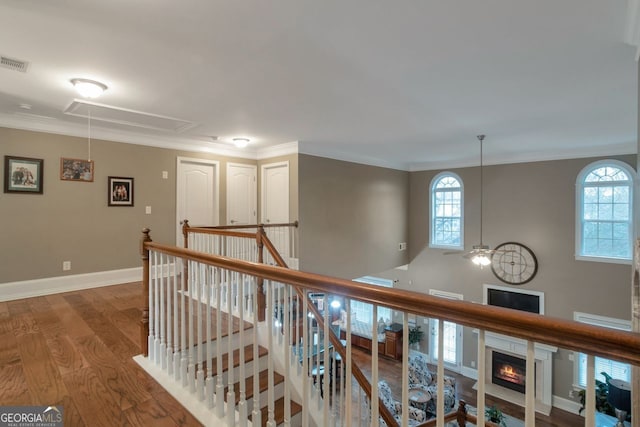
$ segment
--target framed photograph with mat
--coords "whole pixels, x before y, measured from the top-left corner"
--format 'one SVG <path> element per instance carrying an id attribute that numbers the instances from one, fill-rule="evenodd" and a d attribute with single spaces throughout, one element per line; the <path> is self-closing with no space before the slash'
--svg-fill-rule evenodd
<path id="1" fill-rule="evenodd" d="M 5 156 L 4 179 L 4 193 L 22 193 L 43 194 L 43 166 L 44 160 L 32 158 L 12 156 Z"/>
<path id="2" fill-rule="evenodd" d="M 114 177 L 110 176 L 108 179 L 108 206 L 127 206 L 131 207 L 134 206 L 134 178 L 130 177 Z"/>

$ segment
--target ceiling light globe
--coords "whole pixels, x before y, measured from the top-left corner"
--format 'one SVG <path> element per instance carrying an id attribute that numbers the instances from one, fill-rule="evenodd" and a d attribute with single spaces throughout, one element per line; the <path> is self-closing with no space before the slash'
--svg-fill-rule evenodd
<path id="1" fill-rule="evenodd" d="M 478 265 L 482 267 L 487 266 L 492 263 L 491 262 L 491 261 L 487 255 L 483 254 L 477 254 L 479 255 L 475 255 L 472 259 L 472 262 L 476 265 Z"/>
<path id="2" fill-rule="evenodd" d="M 250 141 L 248 138 L 234 138 L 233 141 L 236 147 L 239 148 L 243 148 L 247 147 Z"/>
<path id="3" fill-rule="evenodd" d="M 96 98 L 107 90 L 107 86 L 104 84 L 96 81 L 85 79 L 72 79 L 71 82 L 76 90 L 82 97 L 89 98 Z"/>

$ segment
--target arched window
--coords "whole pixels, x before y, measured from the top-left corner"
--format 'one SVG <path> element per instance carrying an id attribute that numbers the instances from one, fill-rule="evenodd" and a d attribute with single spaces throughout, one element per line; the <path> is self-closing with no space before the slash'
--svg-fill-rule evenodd
<path id="1" fill-rule="evenodd" d="M 633 184 L 635 172 L 625 163 L 613 160 L 593 162 L 584 168 L 578 175 L 576 189 L 576 207 L 577 211 L 576 232 L 576 259 L 613 262 L 628 262 L 632 257 L 633 215 Z"/>
<path id="2" fill-rule="evenodd" d="M 462 181 L 456 174 L 449 172 L 444 172 L 435 176 L 431 183 L 430 242 L 430 247 L 455 248 L 464 248 L 463 235 L 463 190 Z"/>

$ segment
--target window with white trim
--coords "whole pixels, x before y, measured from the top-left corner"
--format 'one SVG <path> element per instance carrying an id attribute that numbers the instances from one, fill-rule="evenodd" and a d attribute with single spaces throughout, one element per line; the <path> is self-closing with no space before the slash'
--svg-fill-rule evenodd
<path id="1" fill-rule="evenodd" d="M 444 172 L 435 176 L 432 181 L 430 189 L 431 197 L 430 224 L 430 247 L 455 248 L 464 248 L 463 235 L 463 188 L 462 181 L 457 174 L 449 172 Z"/>
<path id="2" fill-rule="evenodd" d="M 389 308 L 378 306 L 378 311 L 377 313 L 378 319 L 373 320 L 373 305 L 368 303 L 352 299 L 350 305 L 352 319 L 355 319 L 372 324 L 377 322 L 381 317 L 385 322 L 392 319 L 392 310 Z M 369 276 L 365 276 L 354 280 L 355 281 L 368 284 L 390 288 L 393 287 L 393 280 L 385 279 Z"/>
<path id="3" fill-rule="evenodd" d="M 576 232 L 576 258 L 586 260 L 616 262 L 629 262 L 632 257 L 633 215 L 633 181 L 635 173 L 632 168 L 625 163 L 614 160 L 606 160 L 592 163 L 583 169 L 578 176 L 576 187 L 576 207 L 577 211 Z"/>
<path id="4" fill-rule="evenodd" d="M 630 382 L 631 378 L 631 366 L 628 364 L 595 356 L 595 378 L 605 383 L 606 379 L 601 373 L 605 372 L 613 378 Z M 620 330 L 631 331 L 631 323 L 628 321 L 585 313 L 578 312 L 574 312 L 574 320 L 583 323 Z M 576 352 L 574 358 L 575 362 L 574 379 L 575 385 L 582 388 L 586 388 L 587 382 L 587 358 L 586 354 Z"/>

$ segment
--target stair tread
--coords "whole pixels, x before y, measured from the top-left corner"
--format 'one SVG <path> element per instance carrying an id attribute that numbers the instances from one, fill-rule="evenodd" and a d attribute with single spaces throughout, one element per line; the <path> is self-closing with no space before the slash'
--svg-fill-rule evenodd
<path id="1" fill-rule="evenodd" d="M 243 347 L 245 362 L 246 363 L 253 361 L 253 344 L 249 344 Z M 240 364 L 240 349 L 234 349 L 233 354 L 233 359 L 232 363 L 234 368 L 238 367 Z M 228 371 L 229 367 L 229 355 L 225 352 L 222 356 L 222 372 Z M 217 363 L 217 357 L 214 357 L 211 364 L 212 366 L 212 375 L 217 375 L 218 364 Z M 267 355 L 267 349 L 261 346 L 258 346 L 258 358 Z M 207 361 L 202 363 L 203 369 L 206 369 Z"/>
<path id="2" fill-rule="evenodd" d="M 274 402 L 274 418 L 277 425 L 281 424 L 284 420 L 284 397 L 282 397 Z M 291 416 L 294 416 L 302 411 L 302 406 L 294 401 L 292 399 L 291 404 Z M 268 419 L 268 405 L 261 408 L 261 415 L 262 427 L 266 426 Z M 249 417 L 250 421 L 252 418 L 252 413 Z"/>
<path id="3" fill-rule="evenodd" d="M 266 391 L 268 388 L 268 376 L 269 372 L 267 368 L 259 373 L 259 393 Z M 245 379 L 245 398 L 248 400 L 254 396 L 253 380 L 254 376 L 253 375 Z M 284 376 L 274 371 L 274 386 L 276 386 L 283 382 L 284 382 Z M 234 384 L 235 398 L 235 403 L 238 404 L 240 397 L 239 390 L 240 384 L 240 380 Z M 227 398 L 228 387 L 225 387 L 225 402 Z"/>

